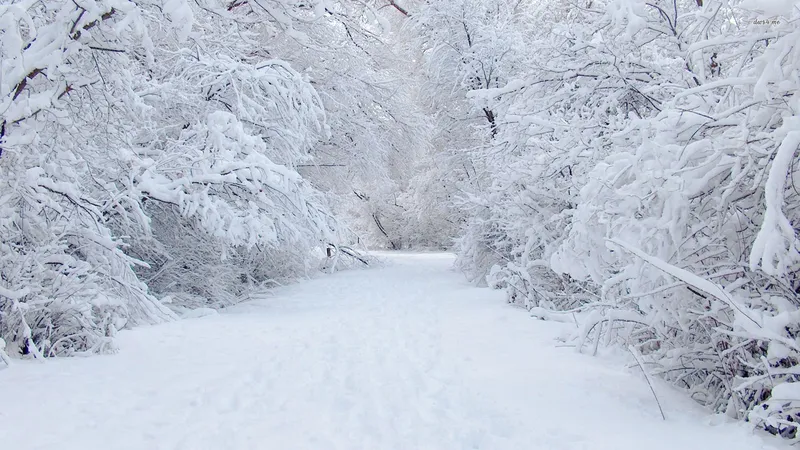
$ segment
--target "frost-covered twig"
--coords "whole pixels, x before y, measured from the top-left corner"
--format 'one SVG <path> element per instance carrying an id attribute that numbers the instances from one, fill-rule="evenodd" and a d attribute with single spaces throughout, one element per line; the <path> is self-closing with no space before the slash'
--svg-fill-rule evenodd
<path id="1" fill-rule="evenodd" d="M 641 356 L 638 351 L 633 345 L 629 345 L 628 348 L 641 370 L 649 387 L 658 407 L 661 416 L 664 421 L 666 418 L 660 402 L 655 391 L 652 381 L 643 364 Z"/>

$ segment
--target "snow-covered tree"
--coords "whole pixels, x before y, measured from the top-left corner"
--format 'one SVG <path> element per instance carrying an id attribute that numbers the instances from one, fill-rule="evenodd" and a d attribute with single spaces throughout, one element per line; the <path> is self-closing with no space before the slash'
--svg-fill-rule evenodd
<path id="1" fill-rule="evenodd" d="M 795 382 L 797 354 L 796 328 L 798 284 L 797 194 L 793 188 L 797 145 L 797 41 L 796 10 L 787 7 L 768 29 L 757 25 L 764 12 L 713 4 L 700 7 L 691 3 L 669 11 L 681 40 L 676 45 L 680 51 L 673 59 L 691 76 L 664 86 L 672 94 L 661 102 L 658 114 L 647 120 L 637 120 L 613 137 L 614 150 L 587 175 L 568 237 L 552 261 L 554 269 L 597 284 L 604 305 L 587 324 L 586 333 L 601 331 L 637 343 L 665 377 L 690 390 L 694 398 L 716 409 L 738 417 L 747 416 L 762 426 L 788 436 L 796 436 L 795 407 L 790 398 L 771 401 L 772 390 L 782 382 Z M 633 10 L 624 20 L 629 24 L 657 23 L 663 12 L 652 6 Z M 641 26 L 635 35 L 645 37 L 654 27 Z M 625 327 L 615 326 L 615 317 L 624 317 Z"/>
<path id="2" fill-rule="evenodd" d="M 523 63 L 509 65 L 497 83 L 476 84 L 453 94 L 469 112 L 492 112 L 483 140 L 459 155 L 475 169 L 475 186 L 461 189 L 456 205 L 467 218 L 459 242 L 459 263 L 469 276 L 507 290 L 510 301 L 521 303 L 543 317 L 562 310 L 581 314 L 583 325 L 578 342 L 580 348 L 588 339 L 636 345 L 657 373 L 687 390 L 701 403 L 789 437 L 796 437 L 797 333 L 798 260 L 796 171 L 797 147 L 797 7 L 791 2 L 726 2 L 610 0 L 527 9 L 525 20 L 512 21 L 514 40 L 536 50 L 524 55 Z M 430 36 L 441 30 L 444 54 L 466 55 L 452 37 L 458 35 L 449 23 L 472 23 L 464 18 L 477 11 L 472 21 L 498 28 L 491 13 L 507 5 L 478 2 L 461 14 L 450 4 L 429 3 Z M 462 87 L 472 61 L 487 62 L 468 53 L 458 66 L 439 54 L 433 74 Z M 495 42 L 486 34 L 475 43 Z M 464 136 L 471 127 L 461 126 L 458 131 Z"/>
<path id="3" fill-rule="evenodd" d="M 434 124 L 429 150 L 420 157 L 414 192 L 420 215 L 427 217 L 426 223 L 416 223 L 438 242 L 450 241 L 457 230 L 465 226 L 466 217 L 476 219 L 474 199 L 482 194 L 491 180 L 480 154 L 489 148 L 503 127 L 492 104 L 468 97 L 469 92 L 495 89 L 504 86 L 522 70 L 533 49 L 526 44 L 525 36 L 530 32 L 531 4 L 513 0 L 494 2 L 465 0 L 424 2 L 411 9 L 411 21 L 408 28 L 416 34 L 417 45 L 422 49 L 421 59 L 425 77 L 422 92 L 427 101 L 425 105 Z M 469 264 L 463 251 L 461 265 Z"/>
<path id="4" fill-rule="evenodd" d="M 177 0 L 142 2 L 111 0 L 99 2 L 16 2 L 0 7 L 0 93 L 2 116 L 0 131 L 0 247 L 0 332 L 9 353 L 41 356 L 110 350 L 114 333 L 121 327 L 173 319 L 175 314 L 163 301 L 173 300 L 175 308 L 225 304 L 246 285 L 299 276 L 315 264 L 313 248 L 337 241 L 336 222 L 328 212 L 325 199 L 296 172 L 298 164 L 310 161 L 310 149 L 329 134 L 322 102 L 308 78 L 263 50 L 266 43 L 284 34 L 303 39 L 296 25 L 322 19 L 327 3 L 260 2 L 253 8 L 246 2 L 207 1 L 190 3 Z"/>

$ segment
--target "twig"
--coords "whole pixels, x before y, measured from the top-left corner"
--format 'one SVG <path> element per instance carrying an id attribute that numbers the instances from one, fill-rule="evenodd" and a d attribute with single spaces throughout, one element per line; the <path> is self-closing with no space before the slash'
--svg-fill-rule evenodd
<path id="1" fill-rule="evenodd" d="M 5 367 L 11 367 L 12 364 L 10 359 L 5 351 L 6 344 L 4 340 L 0 337 L 0 361 L 2 361 L 5 365 Z"/>
<path id="2" fill-rule="evenodd" d="M 94 50 L 101 51 L 112 52 L 121 53 L 125 53 L 126 51 L 121 49 L 107 48 L 106 47 L 92 46 L 90 44 L 89 48 Z"/>
<path id="3" fill-rule="evenodd" d="M 358 255 L 354 250 L 349 247 L 337 247 L 337 250 L 339 250 L 343 253 L 361 262 L 367 266 L 369 266 L 369 262 L 365 259 Z"/>
<path id="4" fill-rule="evenodd" d="M 397 4 L 395 0 L 389 0 L 389 5 L 393 7 L 398 11 L 404 15 L 409 16 L 408 10 L 401 6 Z"/>
<path id="5" fill-rule="evenodd" d="M 645 369 L 641 359 L 641 356 L 638 351 L 633 345 L 629 345 L 628 348 L 630 352 L 631 352 L 645 377 L 647 383 L 656 402 L 662 418 L 663 420 L 667 420 L 659 400 L 654 389 L 652 382 L 649 375 Z"/>

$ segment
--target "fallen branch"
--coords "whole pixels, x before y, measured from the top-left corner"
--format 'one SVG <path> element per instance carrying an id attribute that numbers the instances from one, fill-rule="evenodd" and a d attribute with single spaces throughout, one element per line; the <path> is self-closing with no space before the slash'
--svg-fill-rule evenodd
<path id="1" fill-rule="evenodd" d="M 367 266 L 369 266 L 369 262 L 360 255 L 354 250 L 349 247 L 338 247 L 338 249 L 342 251 L 345 254 L 361 262 Z"/>

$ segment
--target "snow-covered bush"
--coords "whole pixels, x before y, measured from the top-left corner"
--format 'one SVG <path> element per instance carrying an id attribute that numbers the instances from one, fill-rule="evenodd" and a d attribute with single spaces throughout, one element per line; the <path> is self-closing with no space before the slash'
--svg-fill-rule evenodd
<path id="1" fill-rule="evenodd" d="M 137 277 L 132 267 L 142 263 L 130 257 L 108 223 L 115 204 L 124 211 L 138 202 L 117 186 L 112 172 L 119 169 L 117 149 L 128 144 L 136 127 L 132 119 L 140 108 L 133 83 L 126 75 L 128 57 L 125 51 L 147 53 L 141 43 L 147 40 L 137 6 L 125 1 L 102 1 L 84 5 L 60 2 L 20 2 L 0 6 L 0 72 L 0 193 L 0 333 L 10 355 L 29 354 L 38 357 L 82 351 L 105 351 L 112 348 L 111 338 L 121 326 L 172 319 L 173 314 L 148 293 L 146 286 Z"/>
<path id="2" fill-rule="evenodd" d="M 490 110 L 492 119 L 474 145 L 462 149 L 448 171 L 450 175 L 476 167 L 474 182 L 460 184 L 452 205 L 467 218 L 458 242 L 459 264 L 469 277 L 508 290 L 508 298 L 544 315 L 549 310 L 576 312 L 583 318 L 578 348 L 590 341 L 636 345 L 654 371 L 712 409 L 749 420 L 770 431 L 797 439 L 798 399 L 793 383 L 798 382 L 798 306 L 800 256 L 797 164 L 799 144 L 798 8 L 794 2 L 731 2 L 611 0 L 530 9 L 526 20 L 502 21 L 514 31 L 496 36 L 519 39 L 536 52 L 522 55 L 524 63 L 506 66 L 498 83 L 474 85 L 469 92 L 450 89 L 455 97 L 470 99 L 473 117 Z M 512 17 L 513 5 L 500 2 L 489 10 L 456 8 L 462 2 L 427 2 L 436 31 L 426 30 L 421 34 L 431 40 L 429 78 L 462 86 L 473 60 L 484 71 L 488 63 L 452 40 L 485 26 L 500 28 L 497 17 Z M 484 46 L 495 38 L 484 34 L 475 41 Z M 476 131 L 469 125 L 461 125 L 460 134 Z"/>
<path id="3" fill-rule="evenodd" d="M 313 147 L 330 135 L 323 103 L 309 79 L 272 55 L 269 44 L 285 34 L 304 42 L 300 27 L 325 18 L 335 8 L 334 2 L 295 2 L 272 0 L 252 5 L 248 2 L 156 0 L 133 3 L 125 0 L 32 2 L 24 0 L 0 6 L 0 294 L 0 334 L 9 355 L 49 356 L 113 350 L 113 335 L 122 327 L 175 319 L 172 309 L 232 303 L 246 289 L 304 276 L 320 262 L 313 249 L 344 237 L 328 207 L 328 200 L 297 172 L 299 164 L 311 161 Z"/>
<path id="4" fill-rule="evenodd" d="M 610 334 L 637 344 L 664 377 L 689 390 L 692 397 L 716 410 L 738 417 L 747 417 L 772 431 L 796 438 L 797 407 L 787 398 L 771 398 L 774 387 L 798 380 L 798 272 L 800 268 L 800 243 L 797 238 L 798 194 L 793 188 L 800 126 L 798 119 L 798 30 L 789 11 L 767 31 L 766 42 L 760 40 L 766 30 L 730 27 L 729 19 L 752 25 L 761 16 L 745 9 L 726 10 L 710 4 L 696 14 L 705 20 L 702 35 L 690 26 L 681 35 L 699 39 L 687 46 L 689 60 L 708 61 L 705 70 L 698 64 L 691 84 L 680 86 L 652 120 L 636 121 L 614 138 L 621 144 L 587 176 L 567 239 L 553 260 L 553 268 L 581 279 L 591 279 L 600 289 L 603 305 L 586 324 L 586 332 Z M 629 311 L 624 322 L 615 320 L 620 311 Z M 679 11 L 681 19 L 691 13 Z"/>
<path id="5" fill-rule="evenodd" d="M 478 239 L 462 240 L 463 253 L 473 255 L 489 250 L 502 256 L 483 258 L 490 266 L 474 266 L 475 275 L 491 274 L 490 284 L 509 288 L 509 299 L 531 307 L 544 306 L 557 309 L 572 308 L 595 298 L 582 285 L 551 271 L 549 259 L 564 237 L 564 231 L 571 222 L 579 193 L 588 173 L 613 147 L 610 137 L 625 127 L 630 116 L 647 117 L 653 113 L 660 94 L 648 92 L 648 87 L 663 78 L 649 61 L 662 51 L 658 43 L 643 46 L 617 38 L 628 30 L 596 11 L 570 11 L 557 9 L 536 11 L 531 22 L 542 26 L 530 34 L 530 45 L 537 49 L 527 69 L 517 71 L 504 87 L 476 90 L 468 94 L 479 107 L 491 109 L 497 120 L 497 131 L 490 143 L 472 155 L 481 162 L 487 176 L 483 188 L 465 201 L 467 209 L 484 208 L 480 214 L 471 216 L 468 227 L 485 230 L 468 232 Z"/>

